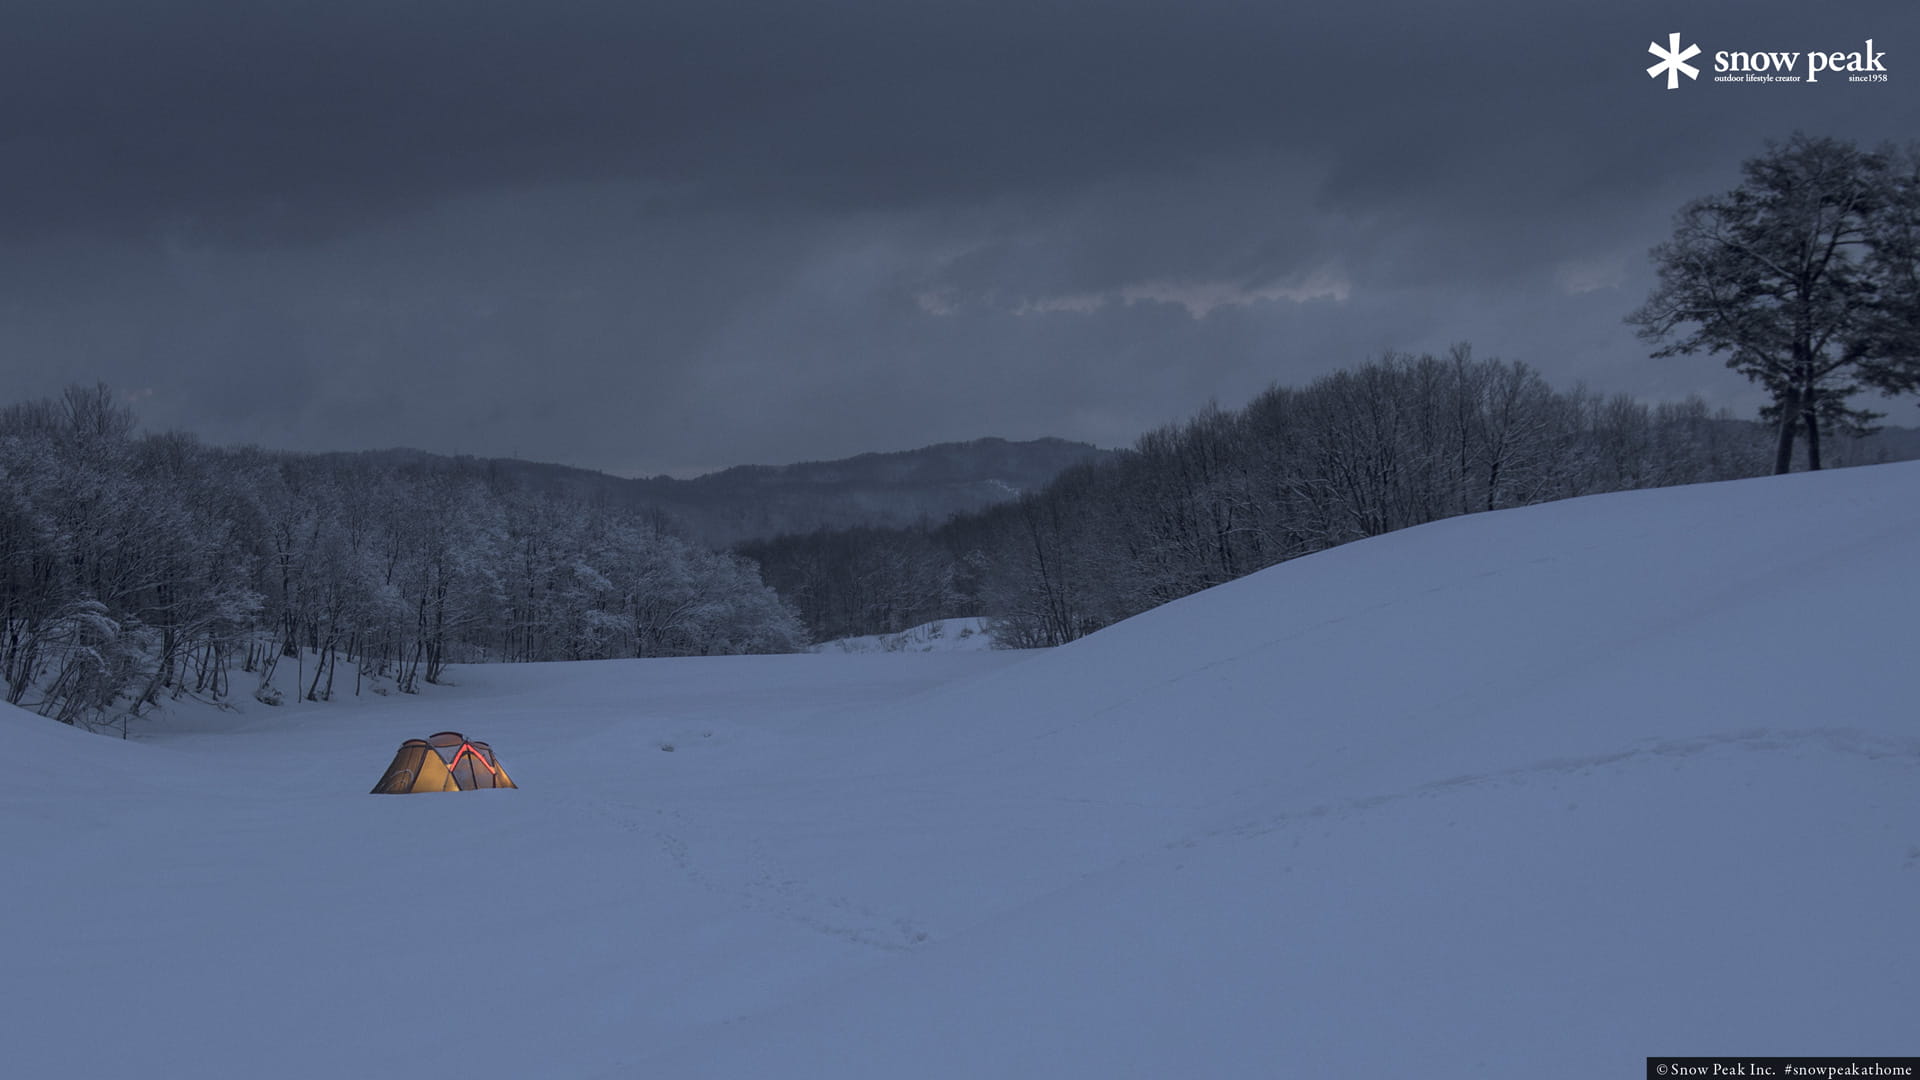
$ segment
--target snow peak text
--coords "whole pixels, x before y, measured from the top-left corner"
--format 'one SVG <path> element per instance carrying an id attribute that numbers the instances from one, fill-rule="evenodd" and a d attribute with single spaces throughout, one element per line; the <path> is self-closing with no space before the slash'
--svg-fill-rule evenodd
<path id="1" fill-rule="evenodd" d="M 1806 83 L 1818 82 L 1822 72 L 1878 73 L 1880 78 L 1870 81 L 1884 81 L 1886 69 L 1883 62 L 1886 51 L 1875 51 L 1873 39 L 1867 39 L 1863 50 L 1851 52 L 1763 52 L 1719 51 L 1714 54 L 1714 70 L 1721 74 L 1714 81 L 1802 81 L 1798 73 L 1802 56 L 1806 57 Z M 1755 74 L 1772 76 L 1762 80 L 1747 77 Z M 1854 77 L 1851 81 L 1869 81 Z"/>

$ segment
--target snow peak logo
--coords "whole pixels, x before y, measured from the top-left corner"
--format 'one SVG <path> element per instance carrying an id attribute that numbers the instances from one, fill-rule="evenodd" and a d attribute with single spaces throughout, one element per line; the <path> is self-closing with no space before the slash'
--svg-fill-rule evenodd
<path id="1" fill-rule="evenodd" d="M 1884 50 L 1876 50 L 1873 39 L 1866 39 L 1862 49 L 1851 51 L 1718 51 L 1712 54 L 1715 83 L 1820 83 L 1821 76 L 1859 83 L 1888 81 Z M 1703 52 L 1697 43 L 1681 48 L 1681 34 L 1672 33 L 1666 46 L 1651 41 L 1647 50 L 1661 61 L 1646 70 L 1651 78 L 1666 76 L 1666 90 L 1678 89 L 1682 74 L 1689 80 L 1698 80 L 1698 68 L 1686 62 Z"/>
<path id="2" fill-rule="evenodd" d="M 1682 52 L 1680 46 L 1680 33 L 1669 34 L 1670 44 L 1665 50 L 1656 42 L 1650 42 L 1648 51 L 1663 60 L 1648 69 L 1648 76 L 1656 78 L 1664 72 L 1667 76 L 1667 90 L 1678 89 L 1680 75 L 1684 73 L 1690 79 L 1697 79 L 1699 69 L 1684 62 L 1699 54 L 1701 50 L 1697 44 L 1690 45 Z"/>

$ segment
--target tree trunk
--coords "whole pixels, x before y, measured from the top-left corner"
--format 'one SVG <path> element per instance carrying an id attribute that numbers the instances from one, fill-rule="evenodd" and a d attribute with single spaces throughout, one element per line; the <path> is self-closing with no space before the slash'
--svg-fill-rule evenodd
<path id="1" fill-rule="evenodd" d="M 1801 399 L 1798 390 L 1788 391 L 1781 403 L 1781 415 L 1779 437 L 1777 446 L 1774 475 L 1790 473 L 1793 446 L 1801 415 Z"/>
<path id="2" fill-rule="evenodd" d="M 1816 410 L 1810 409 L 1804 413 L 1807 428 L 1808 450 L 1808 466 L 1810 471 L 1818 471 L 1822 468 L 1819 424 Z"/>
<path id="3" fill-rule="evenodd" d="M 331 655 L 330 648 L 320 652 L 317 660 L 315 677 L 311 682 L 305 696 L 308 701 L 318 701 L 323 700 L 317 695 L 321 679 L 326 670 Z"/>

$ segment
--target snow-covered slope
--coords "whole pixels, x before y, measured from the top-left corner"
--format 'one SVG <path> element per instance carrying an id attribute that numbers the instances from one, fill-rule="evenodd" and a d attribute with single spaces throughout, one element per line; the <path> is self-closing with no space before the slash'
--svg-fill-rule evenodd
<path id="1" fill-rule="evenodd" d="M 359 1074 L 735 1077 L 1239 1077 L 1386 1074 L 1477 1077 L 1513 1067 L 1600 1078 L 1637 1070 L 1646 1054 L 1910 1053 L 1920 989 L 1920 742 L 1910 668 L 1920 559 L 1920 466 L 1898 465 L 1589 499 L 1443 522 L 1316 555 L 1178 602 L 1059 650 L 1030 654 L 822 655 L 462 669 L 458 688 L 355 708 L 309 705 L 176 721 L 132 745 L 79 736 L 18 712 L 0 713 L 1 791 L 0 1045 L 21 1074 L 242 1076 Z M 450 727 L 491 740 L 523 790 L 400 798 L 364 796 L 400 738 Z"/>

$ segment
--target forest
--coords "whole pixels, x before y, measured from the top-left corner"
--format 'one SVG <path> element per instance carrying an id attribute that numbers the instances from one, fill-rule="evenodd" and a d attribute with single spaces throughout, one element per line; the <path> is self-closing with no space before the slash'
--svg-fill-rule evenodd
<path id="1" fill-rule="evenodd" d="M 747 561 L 691 543 L 637 512 L 531 493 L 481 468 L 444 461 L 418 464 L 204 446 L 184 433 L 136 434 L 137 420 L 103 385 L 0 410 L 0 669 L 7 701 L 74 725 L 123 722 L 166 698 L 189 695 L 216 703 L 244 693 L 279 705 L 269 681 L 279 664 L 296 665 L 301 696 L 322 701 L 344 692 L 410 692 L 443 678 L 449 664 L 792 651 L 805 645 L 804 628 Z"/>
<path id="2" fill-rule="evenodd" d="M 74 725 L 121 724 L 168 698 L 283 700 L 283 665 L 295 666 L 300 696 L 320 702 L 343 693 L 408 693 L 444 679 L 450 664 L 785 652 L 835 637 L 895 632 L 941 617 L 988 616 L 1001 647 L 1057 646 L 1151 608 L 1303 554 L 1443 518 L 1602 492 L 1764 475 L 1771 464 L 1772 431 L 1693 400 L 1661 405 L 1552 387 L 1527 364 L 1478 359 L 1462 344 L 1443 356 L 1390 355 L 1297 388 L 1274 386 L 1240 408 L 1213 407 L 998 506 L 915 527 L 838 529 L 752 541 L 722 552 L 696 541 L 665 514 L 527 485 L 488 461 L 384 454 L 307 454 L 205 446 L 186 433 L 147 433 L 104 385 L 0 410 L 0 672 L 8 701 Z M 1831 463 L 1867 459 L 1862 443 L 1840 440 Z"/>
<path id="3" fill-rule="evenodd" d="M 982 615 L 995 619 L 998 643 L 1015 648 L 1059 645 L 1156 606 L 1301 555 L 1441 518 L 1597 493 L 1765 475 L 1772 469 L 1775 432 L 1694 399 L 1657 405 L 1580 389 L 1557 391 L 1527 364 L 1477 358 L 1463 344 L 1442 355 L 1391 355 L 1296 388 L 1273 386 L 1240 409 L 1214 408 L 1143 435 L 1130 450 L 1104 462 L 1070 469 L 1046 487 L 1005 504 L 927 528 L 837 530 L 779 537 L 738 547 L 796 608 L 816 638 L 895 632 L 936 618 Z M 1828 464 L 1870 461 L 1869 445 L 1837 437 Z"/>

